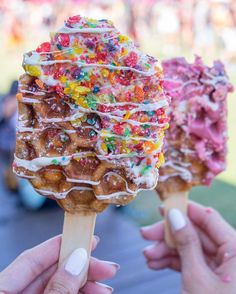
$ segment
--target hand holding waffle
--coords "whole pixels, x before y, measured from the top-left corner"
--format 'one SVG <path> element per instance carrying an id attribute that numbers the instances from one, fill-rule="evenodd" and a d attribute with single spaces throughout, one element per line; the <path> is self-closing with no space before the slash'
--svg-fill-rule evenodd
<path id="1" fill-rule="evenodd" d="M 164 88 L 167 94 L 172 97 L 169 110 L 169 114 L 171 119 L 170 127 L 166 134 L 164 147 L 166 162 L 160 169 L 160 180 L 157 186 L 157 190 L 161 198 L 165 203 L 166 215 L 171 208 L 178 208 L 186 214 L 188 194 L 192 187 L 199 185 L 210 185 L 214 178 L 220 173 L 225 170 L 226 165 L 227 119 L 227 96 L 233 89 L 229 81 L 223 65 L 220 61 L 216 61 L 212 67 L 206 66 L 199 57 L 196 57 L 194 63 L 190 64 L 183 58 L 174 58 L 163 62 L 164 78 Z M 166 236 L 168 244 L 172 247 L 176 247 L 171 237 L 170 228 L 166 224 Z"/>
<path id="2" fill-rule="evenodd" d="M 96 293 L 107 294 L 113 292 L 111 287 L 97 282 L 99 281 L 112 278 L 115 274 L 118 268 L 117 264 L 91 258 L 88 279 L 84 287 L 82 289 L 82 281 L 79 274 L 85 265 L 86 263 L 86 253 L 84 249 L 78 248 L 63 265 L 61 265 L 57 270 L 57 264 L 59 256 L 61 237 L 57 236 L 23 253 L 11 264 L 3 271 L 0 274 L 0 293 L 13 293 L 11 294 L 21 293 L 73 293 L 77 294 L 79 289 L 85 293 Z M 94 250 L 99 240 L 94 237 L 92 246 Z"/>
<path id="3" fill-rule="evenodd" d="M 188 206 L 188 217 L 184 216 L 179 210 L 171 209 L 168 215 L 168 219 L 176 245 L 176 249 L 172 249 L 166 244 L 164 233 L 164 223 L 160 222 L 140 230 L 145 239 L 156 242 L 154 244 L 144 249 L 144 254 L 147 260 L 148 265 L 151 269 L 158 270 L 168 268 L 182 272 L 182 291 L 191 294 L 200 293 L 209 294 L 214 293 L 236 293 L 236 275 L 235 271 L 236 263 L 235 251 L 236 245 L 236 232 L 215 210 L 201 206 L 192 202 Z"/>
<path id="4" fill-rule="evenodd" d="M 13 167 L 17 175 L 29 179 L 36 191 L 47 197 L 54 198 L 65 211 L 65 216 L 60 263 L 78 247 L 86 248 L 88 255 L 91 250 L 91 240 L 94 229 L 96 213 L 103 211 L 110 203 L 124 205 L 131 201 L 139 191 L 154 189 L 158 179 L 158 169 L 163 161 L 162 145 L 164 136 L 169 120 L 165 112 L 168 102 L 162 88 L 162 75 L 155 58 L 142 53 L 129 38 L 119 33 L 111 22 L 106 20 L 96 20 L 75 16 L 69 18 L 60 30 L 51 34 L 51 40 L 42 44 L 35 50 L 25 54 L 23 62 L 25 73 L 20 79 L 17 97 L 19 109 L 19 120 L 17 130 L 16 155 Z"/>

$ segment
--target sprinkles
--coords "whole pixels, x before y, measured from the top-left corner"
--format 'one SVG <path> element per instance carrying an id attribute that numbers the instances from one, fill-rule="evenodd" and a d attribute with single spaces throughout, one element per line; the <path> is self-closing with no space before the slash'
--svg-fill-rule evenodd
<path id="1" fill-rule="evenodd" d="M 169 119 L 165 112 L 168 102 L 162 89 L 161 71 L 157 66 L 157 61 L 152 57 L 141 52 L 128 37 L 120 34 L 109 20 L 96 20 L 74 16 L 69 18 L 58 32 L 51 34 L 51 42 L 45 42 L 38 46 L 35 51 L 25 54 L 23 66 L 27 74 L 35 78 L 35 86 L 37 91 L 42 91 L 46 93 L 53 93 L 68 106 L 71 112 L 64 120 L 71 124 L 71 129 L 65 130 L 59 135 L 59 142 L 51 140 L 50 147 L 52 151 L 56 144 L 59 151 L 67 150 L 65 146 L 70 143 L 70 134 L 75 134 L 91 143 L 92 155 L 127 169 L 127 173 L 138 188 L 152 189 L 157 180 L 159 167 L 164 161 L 163 153 L 161 152 L 164 134 L 164 129 L 168 128 Z M 50 160 L 50 164 L 63 166 L 69 164 L 71 160 L 75 159 L 85 166 L 89 163 L 91 152 L 73 157 L 70 153 L 65 157 L 58 156 Z M 50 117 L 50 122 L 58 123 L 57 118 Z M 19 94 L 17 98 L 20 102 L 22 98 Z M 56 137 L 53 132 L 50 137 Z M 47 159 L 44 166 L 48 165 Z"/>

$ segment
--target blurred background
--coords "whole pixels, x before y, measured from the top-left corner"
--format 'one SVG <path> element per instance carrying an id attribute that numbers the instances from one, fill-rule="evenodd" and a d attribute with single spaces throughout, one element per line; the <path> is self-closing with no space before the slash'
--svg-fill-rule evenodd
<path id="1" fill-rule="evenodd" d="M 185 56 L 188 61 L 192 61 L 195 54 L 202 56 L 204 61 L 211 66 L 214 59 L 220 59 L 224 62 L 232 84 L 236 82 L 236 0 L 230 0 L 122 0 L 24 0 L 0 0 L 0 67 L 1 71 L 0 80 L 0 186 L 0 239 L 5 241 L 0 246 L 0 252 L 4 252 L 4 247 L 7 252 L 0 261 L 0 269 L 13 259 L 20 251 L 44 239 L 61 231 L 62 219 L 62 212 L 51 202 L 35 194 L 27 182 L 18 180 L 11 174 L 11 164 L 15 141 L 14 131 L 16 119 L 16 105 L 14 96 L 17 90 L 17 78 L 23 72 L 21 65 L 23 53 L 36 48 L 41 42 L 49 40 L 49 32 L 58 29 L 67 17 L 78 14 L 94 18 L 110 18 L 119 30 L 133 38 L 143 51 L 155 56 L 160 60 L 177 56 Z M 194 188 L 190 197 L 203 204 L 212 206 L 218 209 L 230 223 L 236 226 L 235 208 L 236 194 L 236 116 L 234 112 L 236 108 L 236 98 L 234 93 L 228 97 L 229 115 L 228 169 L 218 177 L 210 188 L 202 187 Z M 147 225 L 159 219 L 158 209 L 159 201 L 157 195 L 153 193 L 141 193 L 133 203 L 121 209 L 112 208 L 112 217 L 117 217 L 136 225 Z M 106 229 L 101 227 L 104 220 L 100 219 L 98 229 L 102 233 Z M 19 229 L 22 233 L 25 238 L 20 238 Z M 106 211 L 103 218 L 110 217 Z M 29 230 L 34 230 L 32 235 L 28 234 Z"/>

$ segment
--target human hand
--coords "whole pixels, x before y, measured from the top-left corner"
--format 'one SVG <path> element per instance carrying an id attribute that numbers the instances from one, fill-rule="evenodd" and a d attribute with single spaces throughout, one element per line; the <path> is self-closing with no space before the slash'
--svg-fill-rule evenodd
<path id="1" fill-rule="evenodd" d="M 112 278 L 116 273 L 119 268 L 118 264 L 100 260 L 92 257 L 90 263 L 87 283 L 80 289 L 82 282 L 79 274 L 83 269 L 87 261 L 87 255 L 83 248 L 75 250 L 65 263 L 57 269 L 61 241 L 61 237 L 57 236 L 35 247 L 24 252 L 0 274 L 0 294 L 14 294 L 18 293 L 31 294 L 39 294 L 43 293 L 47 294 L 56 293 L 72 293 L 70 294 L 78 293 L 89 294 L 93 293 L 100 294 L 105 294 L 112 293 L 113 289 L 106 285 L 96 282 L 103 280 Z M 99 240 L 98 238 L 94 238 L 93 243 L 93 248 L 94 250 Z"/>
<path id="2" fill-rule="evenodd" d="M 236 294 L 236 231 L 213 209 L 204 207 L 194 203 L 190 203 L 188 207 L 188 218 L 184 216 L 179 210 L 175 209 L 170 210 L 168 214 L 168 218 L 178 250 L 170 249 L 165 242 L 164 237 L 164 226 L 162 222 L 141 229 L 141 233 L 145 239 L 156 242 L 154 244 L 145 248 L 144 252 L 149 268 L 157 270 L 166 268 L 170 268 L 182 272 L 182 289 L 183 293 L 194 294 L 202 293 L 207 294 L 217 293 L 218 294 Z"/>

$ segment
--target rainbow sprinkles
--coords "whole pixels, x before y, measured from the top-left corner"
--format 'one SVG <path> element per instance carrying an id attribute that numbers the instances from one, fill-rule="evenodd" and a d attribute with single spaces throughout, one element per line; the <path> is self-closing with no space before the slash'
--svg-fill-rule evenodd
<path id="1" fill-rule="evenodd" d="M 60 167 L 68 181 L 76 185 L 69 187 L 68 191 L 79 189 L 79 182 L 90 185 L 85 189 L 91 189 L 100 183 L 91 179 L 81 180 L 80 176 L 72 177 L 67 173 L 68 167 L 75 160 L 85 166 L 91 164 L 91 168 L 99 162 L 105 162 L 122 168 L 126 171 L 126 175 L 113 171 L 117 177 L 122 177 L 127 184 L 127 179 L 133 183 L 135 189 L 130 189 L 126 183 L 126 194 L 136 194 L 139 190 L 155 188 L 158 177 L 158 170 L 164 159 L 162 151 L 164 132 L 168 127 L 169 119 L 166 114 L 168 100 L 163 91 L 162 84 L 162 73 L 154 58 L 141 52 L 128 37 L 121 35 L 110 21 L 89 19 L 78 16 L 69 18 L 61 29 L 51 35 L 51 40 L 42 44 L 35 50 L 24 55 L 23 65 L 26 74 L 21 80 L 17 97 L 20 107 L 25 109 L 29 115 L 19 115 L 19 121 L 17 129 L 17 141 L 22 150 L 15 155 L 14 168 L 15 172 L 23 177 L 34 178 L 40 170 L 49 168 Z M 56 197 L 66 197 L 66 191 L 61 192 L 44 190 L 40 192 L 45 195 L 52 194 Z M 123 197 L 125 191 L 106 195 L 95 195 L 101 199 L 108 197 Z M 111 170 L 104 175 L 109 178 Z M 29 153 L 29 144 L 34 151 Z"/>

